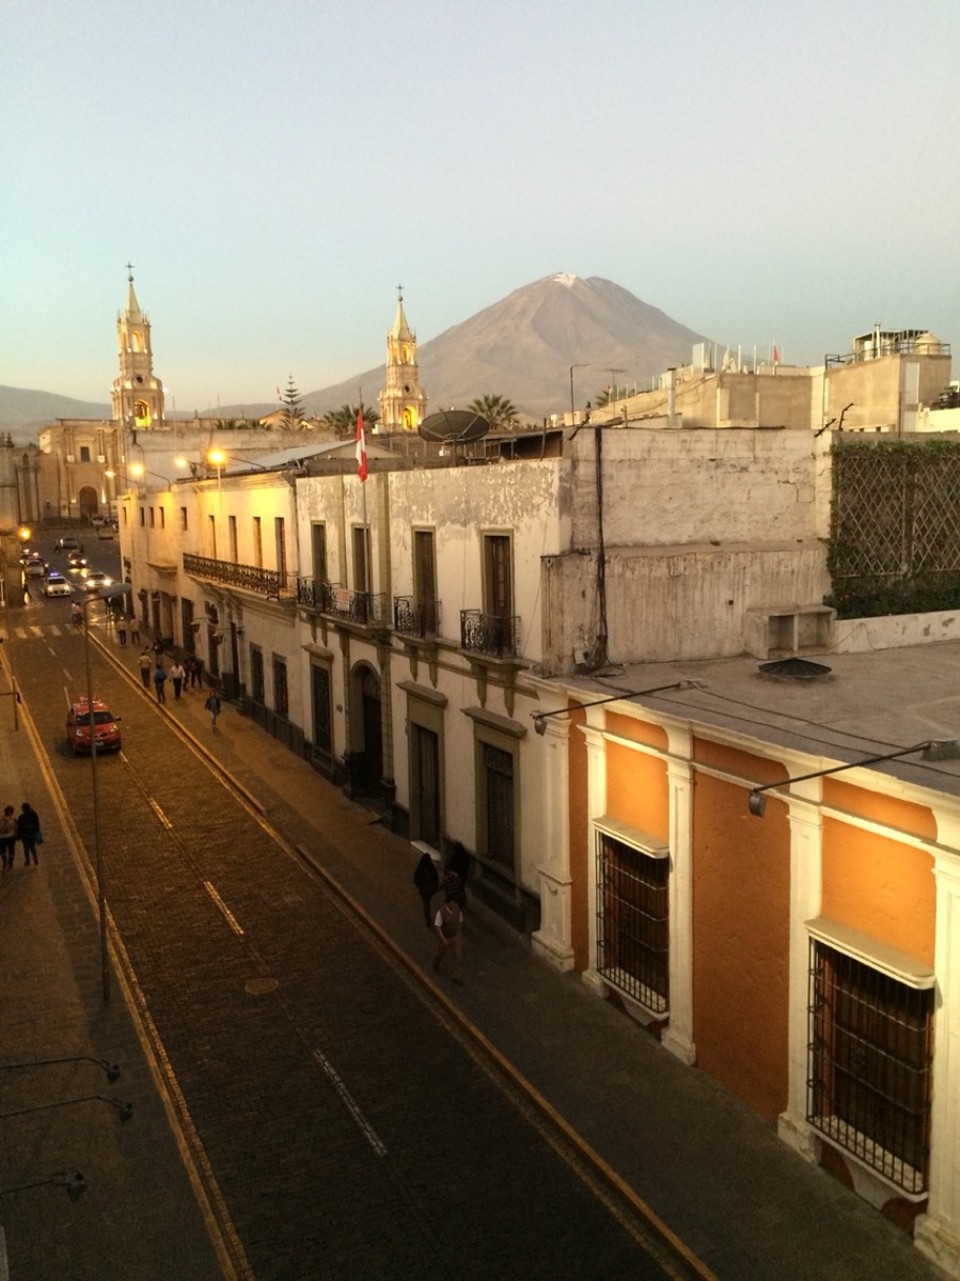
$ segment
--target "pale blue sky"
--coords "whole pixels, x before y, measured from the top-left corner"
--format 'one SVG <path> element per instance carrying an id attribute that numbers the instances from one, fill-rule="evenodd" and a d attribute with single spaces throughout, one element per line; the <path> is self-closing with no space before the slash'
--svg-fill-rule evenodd
<path id="1" fill-rule="evenodd" d="M 422 343 L 538 277 L 560 272 L 611 279 L 679 322 L 743 351 L 777 342 L 784 361 L 818 361 L 879 321 L 887 328 L 925 327 L 960 345 L 958 243 L 960 3 L 822 0 L 789 5 L 728 1 L 568 0 L 163 0 L 5 0 L 0 10 L 0 246 L 0 383 L 105 401 L 117 369 L 114 322 L 125 296 L 125 262 L 132 259 L 138 298 L 152 320 L 155 368 L 180 411 L 231 403 L 269 403 L 290 374 L 305 393 L 380 364 L 401 281 L 408 318 Z"/>

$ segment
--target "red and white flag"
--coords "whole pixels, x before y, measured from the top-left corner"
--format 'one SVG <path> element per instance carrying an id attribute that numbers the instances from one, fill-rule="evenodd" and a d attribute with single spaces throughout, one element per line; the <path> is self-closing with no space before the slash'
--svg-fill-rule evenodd
<path id="1" fill-rule="evenodd" d="M 780 363 L 780 359 L 778 349 L 775 343 L 772 348 L 772 362 L 775 367 Z"/>
<path id="2" fill-rule="evenodd" d="M 357 473 L 361 483 L 367 479 L 367 459 L 362 405 L 358 410 L 356 428 L 356 449 Z"/>

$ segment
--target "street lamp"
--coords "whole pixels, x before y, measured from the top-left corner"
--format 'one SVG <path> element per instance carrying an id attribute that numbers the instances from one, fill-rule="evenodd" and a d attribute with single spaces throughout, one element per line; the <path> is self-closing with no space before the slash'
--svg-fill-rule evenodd
<path id="1" fill-rule="evenodd" d="M 224 468 L 229 461 L 233 462 L 238 469 L 237 474 L 242 474 L 246 470 L 258 472 L 269 472 L 271 469 L 248 459 L 231 455 L 219 448 L 212 448 L 206 452 L 206 462 L 217 469 L 218 480 L 220 478 Z"/>
<path id="2" fill-rule="evenodd" d="M 830 775 L 858 767 L 899 758 L 922 751 L 924 759 L 932 761 L 954 759 L 960 756 L 960 744 L 954 740 L 929 740 L 904 749 L 866 757 L 860 760 L 836 766 L 753 788 L 748 797 L 748 810 L 754 817 L 763 817 L 766 806 L 766 798 L 763 794 L 767 790 L 818 777 Z"/>
<path id="3" fill-rule="evenodd" d="M 580 368 L 589 367 L 586 362 L 571 364 L 569 368 L 570 400 L 571 422 L 571 427 L 575 426 L 575 411 L 574 388 L 574 370 Z"/>
<path id="4" fill-rule="evenodd" d="M 137 462 L 133 462 L 129 464 L 128 471 L 138 482 L 146 475 L 153 475 L 163 482 L 165 486 L 169 489 L 172 483 L 171 478 L 146 468 L 143 463 Z"/>
<path id="5" fill-rule="evenodd" d="M 105 884 L 102 851 L 102 837 L 99 800 L 99 790 L 92 673 L 89 634 L 89 608 L 95 600 L 104 600 L 130 594 L 130 584 L 120 584 L 112 587 L 101 589 L 82 600 L 86 689 L 90 736 L 91 782 L 92 791 L 99 930 L 100 934 L 102 981 L 102 989 L 104 1004 L 110 1001 L 110 975 L 108 959 Z"/>
<path id="6" fill-rule="evenodd" d="M 687 679 L 669 684 L 637 691 L 624 691 L 599 699 L 572 707 L 555 709 L 551 711 L 531 713 L 534 724 L 535 733 L 541 736 L 545 735 L 547 718 L 558 716 L 569 715 L 577 711 L 612 702 L 661 692 L 694 688 L 703 688 L 702 682 Z"/>

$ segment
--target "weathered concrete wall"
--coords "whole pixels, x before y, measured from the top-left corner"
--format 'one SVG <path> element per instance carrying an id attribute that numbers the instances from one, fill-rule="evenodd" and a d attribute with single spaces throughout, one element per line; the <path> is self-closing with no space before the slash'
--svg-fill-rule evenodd
<path id="1" fill-rule="evenodd" d="M 824 547 L 817 539 L 793 544 L 734 546 L 722 549 L 702 546 L 617 550 L 608 557 L 606 573 L 608 656 L 615 664 L 736 656 L 746 649 L 747 610 L 819 603 L 829 588 Z M 547 675 L 569 674 L 595 642 L 600 624 L 596 558 L 572 555 L 550 559 L 544 563 L 544 668 Z"/>
<path id="2" fill-rule="evenodd" d="M 826 536 L 828 528 L 820 528 L 816 487 L 816 449 L 809 432 L 731 429 L 720 432 L 705 430 L 656 430 L 607 428 L 602 430 L 603 535 L 607 548 L 713 543 L 784 541 Z M 598 546 L 597 494 L 595 456 L 597 431 L 585 429 L 572 440 L 572 547 L 591 550 Z"/>
<path id="3" fill-rule="evenodd" d="M 837 620 L 834 624 L 834 649 L 841 653 L 859 653 L 960 639 L 960 613 L 952 610 L 927 613 Z"/>

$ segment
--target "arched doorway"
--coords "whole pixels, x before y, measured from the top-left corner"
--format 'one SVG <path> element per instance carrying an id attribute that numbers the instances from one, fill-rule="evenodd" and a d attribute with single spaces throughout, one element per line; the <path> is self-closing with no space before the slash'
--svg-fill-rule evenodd
<path id="1" fill-rule="evenodd" d="M 80 515 L 84 517 L 89 518 L 97 514 L 99 507 L 98 495 L 96 489 L 91 486 L 83 486 L 79 489 L 77 501 Z"/>
<path id="2" fill-rule="evenodd" d="M 381 683 L 378 673 L 368 664 L 360 664 L 353 671 L 351 681 L 351 743 L 352 785 L 356 794 L 371 797 L 380 795 L 383 773 Z"/>

